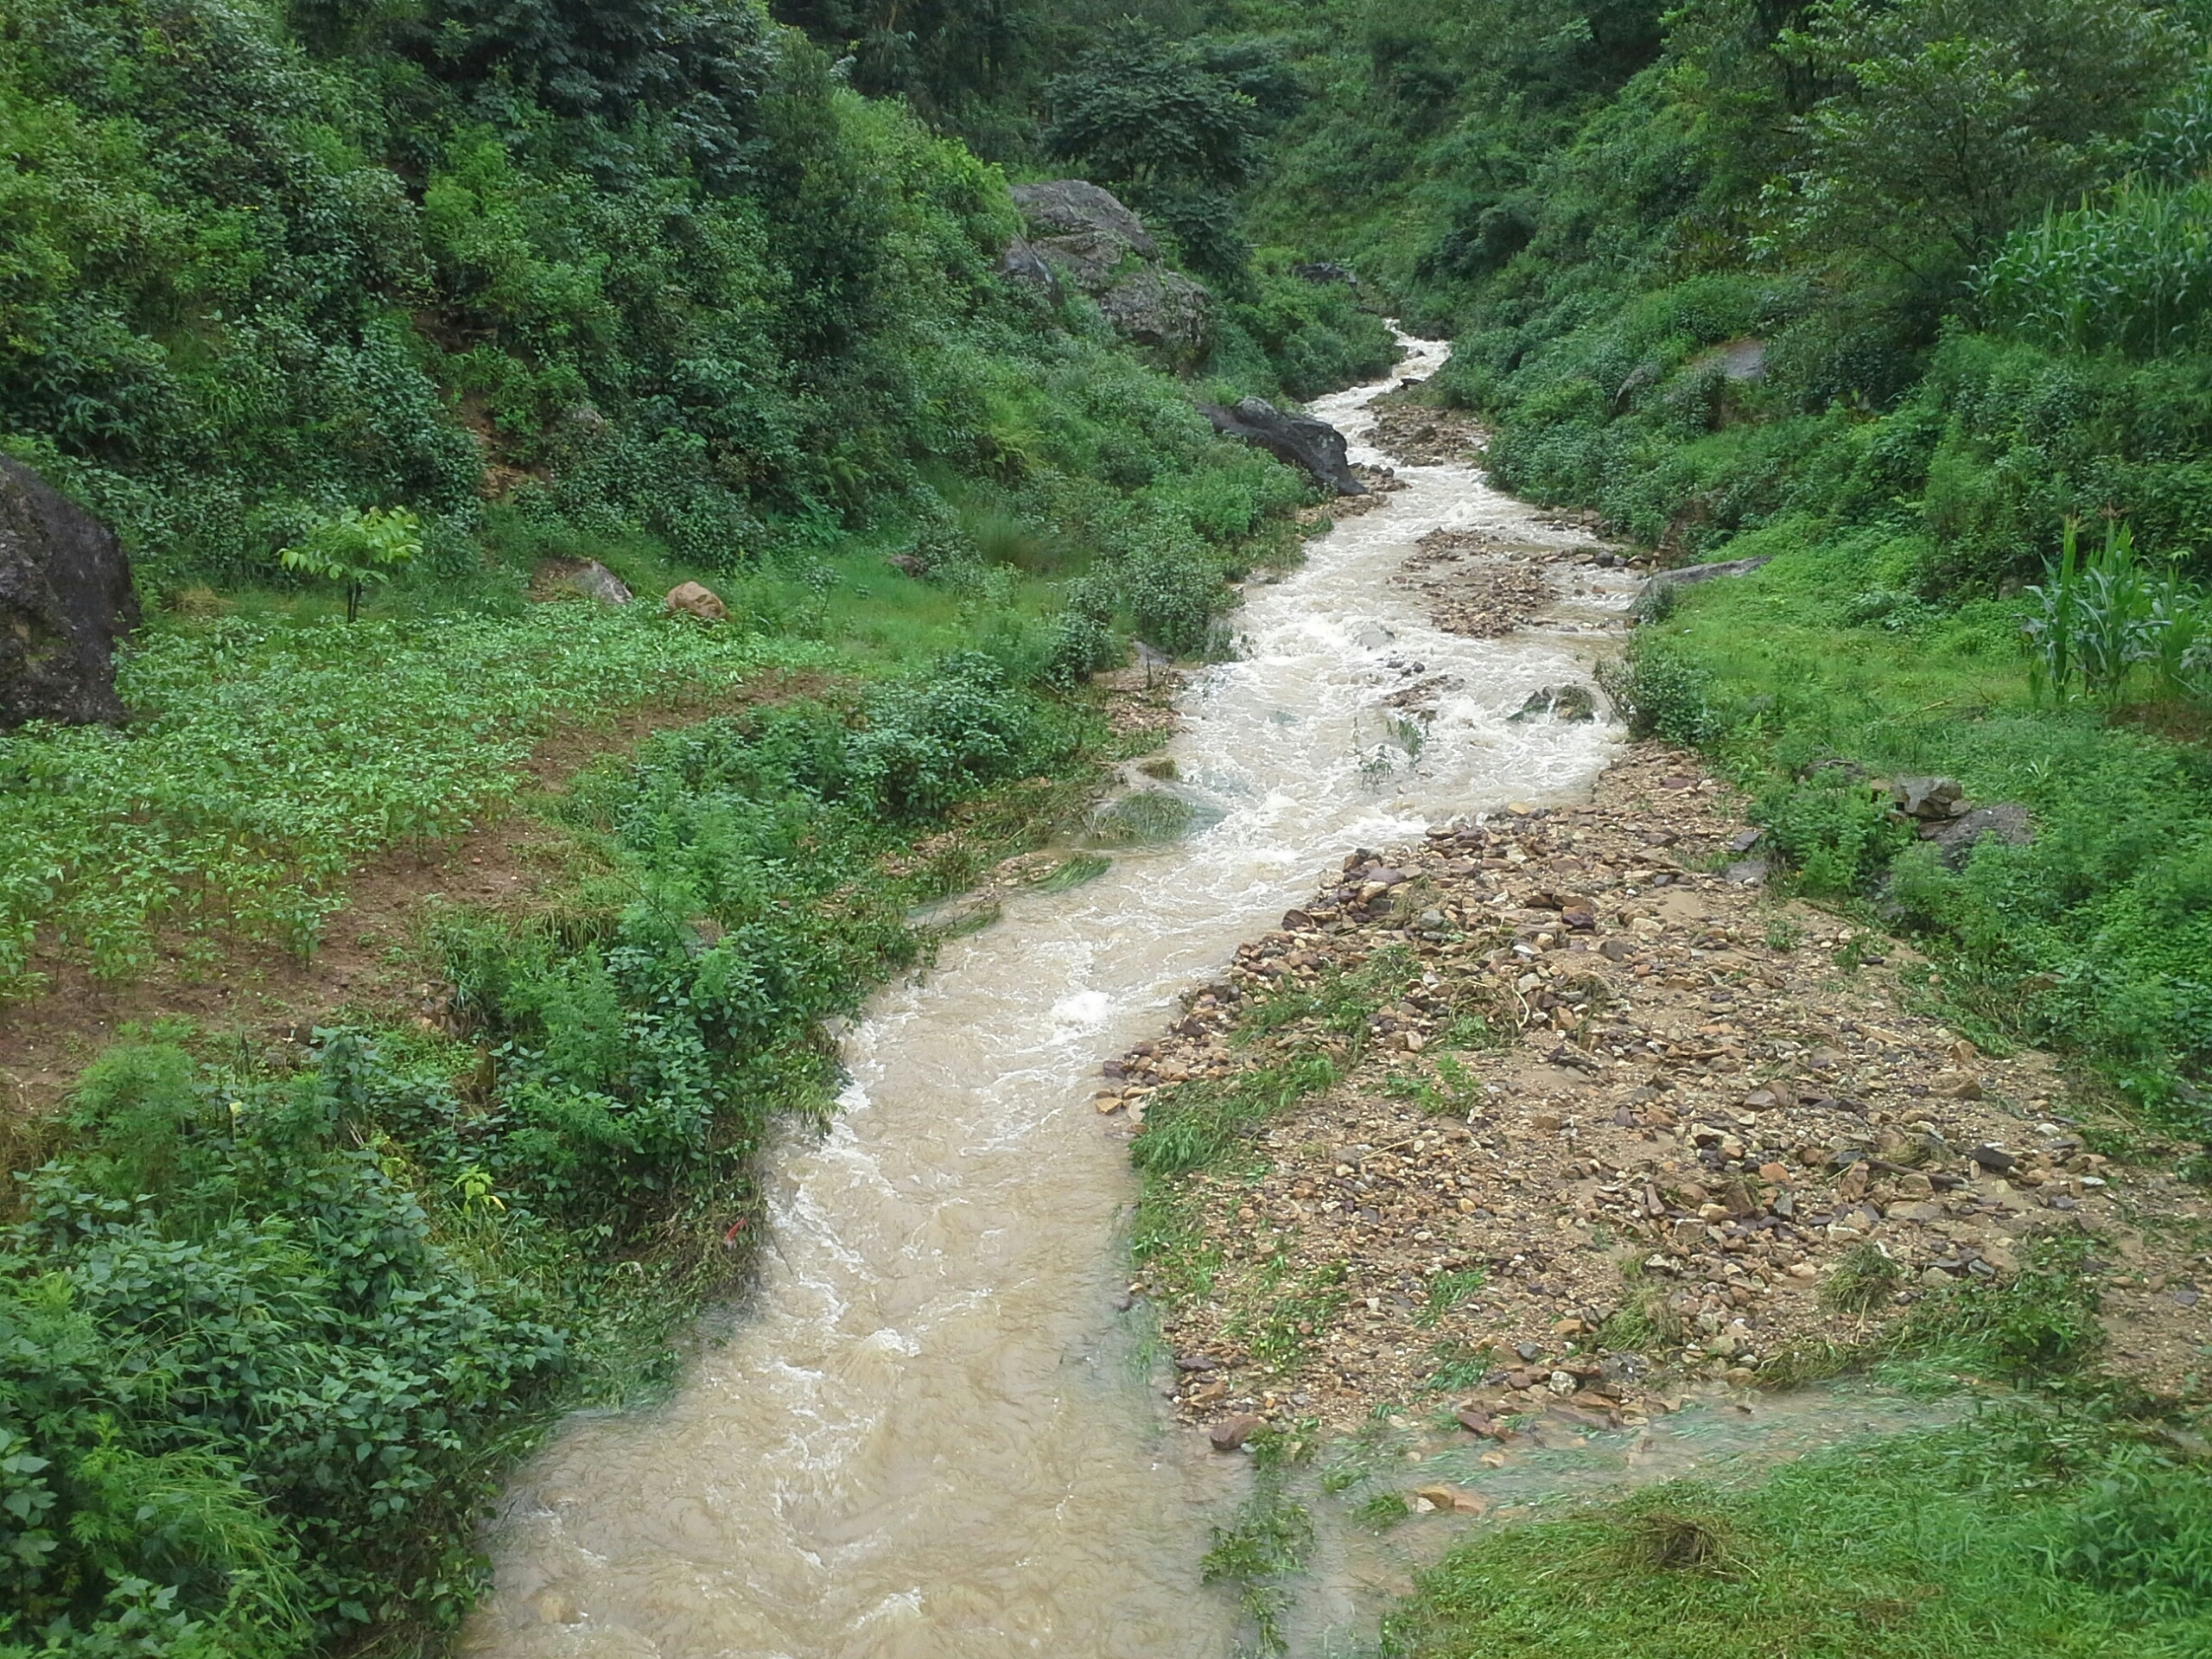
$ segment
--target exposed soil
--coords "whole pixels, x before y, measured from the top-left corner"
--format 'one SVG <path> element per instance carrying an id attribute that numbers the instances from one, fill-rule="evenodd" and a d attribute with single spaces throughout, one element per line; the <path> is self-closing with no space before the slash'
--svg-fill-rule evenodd
<path id="1" fill-rule="evenodd" d="M 1718 874 L 1751 835 L 1727 792 L 1689 756 L 1644 744 L 1608 770 L 1588 806 L 1505 814 L 1433 831 L 1423 845 L 1348 856 L 1343 877 L 1238 955 L 1170 1033 L 1110 1065 L 1099 1108 L 1137 1118 L 1160 1086 L 1270 1065 L 1318 1045 L 1345 1067 L 1338 1084 L 1271 1118 L 1255 1162 L 1188 1183 L 1211 1283 L 1165 1296 L 1161 1321 L 1180 1365 L 1179 1409 L 1198 1422 L 1274 1411 L 1351 1427 L 1381 1408 L 1455 1403 L 1471 1426 L 1546 1412 L 1593 1426 L 1648 1414 L 1697 1378 L 1741 1386 L 1795 1376 L 1814 1344 L 1854 1344 L 1913 1300 L 2012 1274 L 2033 1235 L 2084 1230 L 2096 1236 L 2114 1364 L 2162 1394 L 2196 1394 L 2212 1313 L 2212 1202 L 2171 1174 L 2113 1163 L 2085 1145 L 2086 1106 L 2045 1054 L 1987 1055 L 1921 1012 L 1928 969 L 1908 949 Z M 1351 1038 L 1315 1011 L 1267 1031 L 1255 1010 L 1374 962 L 1387 949 L 1405 963 Z M 1858 1311 L 1834 1304 L 1872 1244 L 1895 1273 Z"/>
<path id="2" fill-rule="evenodd" d="M 1614 550 L 1593 544 L 1563 549 L 1511 542 L 1478 531 L 1439 529 L 1421 537 L 1393 583 L 1419 594 L 1433 626 L 1445 632 L 1478 639 L 1499 638 L 1526 626 L 1552 602 L 1577 588 L 1587 571 L 1632 564 Z"/>
<path id="3" fill-rule="evenodd" d="M 1408 463 L 1417 465 L 1473 464 L 1489 442 L 1490 432 L 1465 411 L 1444 410 L 1384 397 L 1371 405 L 1375 416 L 1372 441 L 1379 448 Z"/>

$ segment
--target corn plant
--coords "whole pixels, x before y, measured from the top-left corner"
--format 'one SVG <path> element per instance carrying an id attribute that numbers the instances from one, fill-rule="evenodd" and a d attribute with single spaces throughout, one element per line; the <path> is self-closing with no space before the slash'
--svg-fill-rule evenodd
<path id="1" fill-rule="evenodd" d="M 2079 521 L 2069 518 L 2064 524 L 2060 557 L 2047 569 L 2045 582 L 2025 590 L 2033 607 L 2022 625 L 2029 651 L 2031 691 L 2038 704 L 2047 690 L 2059 704 L 2080 692 L 2108 702 L 2117 701 L 2138 664 L 2151 667 L 2164 692 L 2194 700 L 2212 699 L 2212 623 L 2202 593 L 2182 576 L 2177 561 L 2170 564 L 2162 582 L 2146 571 L 2138 557 L 2130 525 L 2109 523 L 2102 548 L 2084 559 L 2078 544 Z"/>
<path id="2" fill-rule="evenodd" d="M 2166 581 L 2153 596 L 2151 662 L 2164 693 L 2196 702 L 2212 702 L 2212 605 L 2202 591 L 2183 579 L 2177 561 L 2169 566 Z"/>
<path id="3" fill-rule="evenodd" d="M 1991 322 L 2029 338 L 2060 341 L 2079 351 L 2114 347 L 2145 357 L 2202 345 L 2212 330 L 2212 184 L 2199 180 L 2177 188 L 2161 188 L 2130 176 L 2095 203 L 2047 213 L 2041 224 L 2013 232 L 1976 278 L 1978 297 Z"/>

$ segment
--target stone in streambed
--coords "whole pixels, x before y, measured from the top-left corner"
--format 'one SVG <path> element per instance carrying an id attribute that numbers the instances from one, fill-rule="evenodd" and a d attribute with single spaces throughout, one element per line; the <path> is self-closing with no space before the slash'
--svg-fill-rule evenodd
<path id="1" fill-rule="evenodd" d="M 1245 1413 L 1234 1415 L 1211 1425 L 1207 1430 L 1208 1440 L 1214 1451 L 1225 1453 L 1239 1450 L 1262 1425 L 1263 1420 L 1255 1414 Z"/>
<path id="2" fill-rule="evenodd" d="M 1572 684 L 1555 687 L 1545 686 L 1530 694 L 1517 713 L 1510 717 L 1510 722 L 1520 723 L 1541 718 L 1550 718 L 1569 722 L 1589 722 L 1597 717 L 1595 696 L 1586 687 Z"/>

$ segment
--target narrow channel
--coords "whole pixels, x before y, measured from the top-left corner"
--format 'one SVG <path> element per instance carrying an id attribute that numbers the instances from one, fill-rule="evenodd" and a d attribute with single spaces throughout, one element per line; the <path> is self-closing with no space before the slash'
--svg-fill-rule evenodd
<path id="1" fill-rule="evenodd" d="M 1171 845 L 1118 853 L 1104 874 L 1073 890 L 1017 897 L 995 926 L 948 945 L 930 973 L 883 993 L 845 1042 L 852 1082 L 827 1135 L 796 1137 L 779 1154 L 764 1282 L 726 1341 L 702 1353 L 674 1399 L 654 1411 L 575 1421 L 520 1474 L 495 1537 L 496 1585 L 462 1644 L 479 1656 L 766 1659 L 1212 1659 L 1235 1650 L 1234 1610 L 1198 1581 L 1209 1528 L 1239 1497 L 1243 1459 L 1214 1456 L 1165 1418 L 1141 1355 L 1143 1310 L 1119 1311 L 1133 1183 L 1124 1132 L 1091 1107 L 1098 1063 L 1158 1029 L 1178 990 L 1209 976 L 1356 844 L 1384 845 L 1456 814 L 1574 798 L 1606 763 L 1618 735 L 1605 725 L 1508 721 L 1534 689 L 1587 677 L 1618 591 L 1566 601 L 1541 626 L 1496 641 L 1442 634 L 1389 579 L 1424 532 L 1471 528 L 1520 545 L 1566 546 L 1586 537 L 1490 487 L 1473 467 L 1396 465 L 1405 487 L 1310 545 L 1307 563 L 1279 583 L 1254 586 L 1236 619 L 1242 653 L 1191 682 L 1169 753 L 1196 830 Z M 1412 339 L 1390 378 L 1318 401 L 1366 463 L 1370 399 L 1442 364 L 1446 346 Z M 1392 690 L 1436 675 L 1451 681 L 1419 742 L 1390 721 Z"/>

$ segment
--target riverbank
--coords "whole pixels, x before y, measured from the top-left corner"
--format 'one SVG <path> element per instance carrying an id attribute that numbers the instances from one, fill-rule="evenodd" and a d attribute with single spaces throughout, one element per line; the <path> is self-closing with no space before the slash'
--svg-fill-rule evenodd
<path id="1" fill-rule="evenodd" d="M 1857 905 L 1796 899 L 1803 831 L 1697 753 L 1647 739 L 1620 755 L 1583 800 L 1453 818 L 1415 842 L 1347 849 L 1343 870 L 1184 1001 L 1184 1017 L 1104 1068 L 1096 1109 L 1130 1128 L 1145 1186 L 1130 1293 L 1154 1307 L 1165 1390 L 1202 1446 L 1258 1454 L 1252 1508 L 1218 1535 L 1207 1569 L 1242 1586 L 1264 1643 L 1298 1649 L 1306 1611 L 1342 1631 L 1347 1585 L 1404 1598 L 1382 1621 L 1389 1656 L 1625 1653 L 1694 1659 L 1799 1650 L 1966 1656 L 2001 1637 L 2063 1653 L 2166 1654 L 2202 1638 L 2190 1543 L 2200 1514 L 2212 1210 L 2171 1145 L 2095 1072 L 2014 1045 L 1986 998 L 1961 1006 L 1955 962 L 1930 963 Z M 1616 551 L 1449 532 L 1422 538 L 1397 579 L 1448 632 L 1507 639 L 1623 559 Z M 1862 1424 L 1853 1395 L 1775 1395 L 1847 1371 L 1872 1372 L 1934 1416 Z M 1937 803 L 1918 828 L 1953 868 L 1992 817 Z M 1450 1535 L 1378 1557 L 1355 1537 L 1416 1515 Z M 1420 717 L 1455 689 L 1419 677 L 1389 702 Z M 1555 686 L 1526 711 L 1547 722 L 1588 707 Z M 1751 587 L 1707 596 L 1740 627 Z"/>
<path id="2" fill-rule="evenodd" d="M 1691 1381 L 1787 1386 L 1834 1366 L 1909 1306 L 1972 1283 L 2005 1280 L 2046 1234 L 2099 1239 L 2114 1365 L 2155 1393 L 2193 1394 L 2212 1328 L 2202 1249 L 2212 1205 L 2168 1171 L 2120 1164 L 2098 1152 L 2113 1127 L 2042 1053 L 1987 1054 L 1923 1012 L 1929 969 L 1910 948 L 1745 880 L 1742 803 L 1688 754 L 1647 743 L 1607 770 L 1586 805 L 1498 812 L 1412 846 L 1354 851 L 1342 876 L 1238 956 L 1172 1033 L 1109 1066 L 1101 1109 L 1142 1116 L 1137 1156 L 1220 1100 L 1325 1061 L 1329 1081 L 1262 1118 L 1212 1166 L 1156 1181 L 1138 1284 L 1158 1297 L 1187 1420 L 1213 1426 L 1244 1414 L 1351 1427 L 1381 1412 L 1450 1402 L 1478 1433 L 1547 1414 L 1589 1425 L 1631 1423 L 1676 1403 Z"/>

